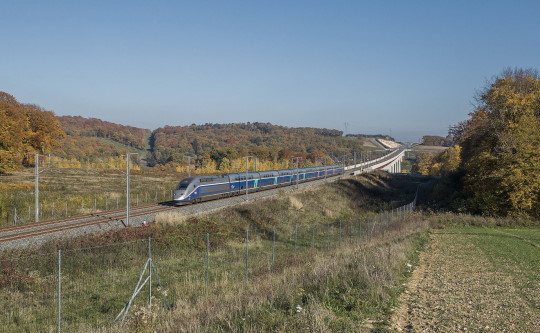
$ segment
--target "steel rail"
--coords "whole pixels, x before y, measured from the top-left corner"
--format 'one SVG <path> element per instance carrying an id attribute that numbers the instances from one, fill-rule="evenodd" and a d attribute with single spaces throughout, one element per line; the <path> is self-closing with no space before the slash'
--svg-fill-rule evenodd
<path id="1" fill-rule="evenodd" d="M 83 219 L 94 218 L 99 217 L 101 213 L 101 215 L 112 215 L 125 212 L 125 209 L 116 209 L 118 210 L 107 211 L 96 213 L 85 214 L 85 215 L 72 216 L 64 218 L 52 220 L 48 220 L 36 223 L 28 223 L 20 225 L 12 226 L 8 227 L 0 228 L 0 233 L 8 232 L 13 231 L 32 228 L 49 225 L 51 224 L 64 223 Z M 156 206 L 160 206 L 159 202 L 147 205 L 136 207 L 135 210 L 145 209 Z"/>

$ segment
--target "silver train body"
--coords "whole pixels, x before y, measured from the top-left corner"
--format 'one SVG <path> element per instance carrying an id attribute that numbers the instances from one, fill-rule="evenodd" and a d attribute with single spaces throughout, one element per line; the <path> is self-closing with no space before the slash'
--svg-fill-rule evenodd
<path id="1" fill-rule="evenodd" d="M 173 201 L 179 204 L 192 203 L 244 194 L 246 193 L 246 186 L 248 192 L 252 192 L 284 186 L 289 186 L 295 184 L 341 174 L 345 171 L 342 165 L 330 165 L 332 166 L 315 167 L 295 169 L 288 169 L 241 173 L 229 173 L 216 176 L 201 176 L 185 178 L 180 181 L 173 193 Z"/>

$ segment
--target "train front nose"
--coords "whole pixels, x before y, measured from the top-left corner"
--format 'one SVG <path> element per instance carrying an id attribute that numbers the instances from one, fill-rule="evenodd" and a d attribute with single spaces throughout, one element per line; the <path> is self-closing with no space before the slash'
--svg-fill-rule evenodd
<path id="1" fill-rule="evenodd" d="M 183 191 L 177 190 L 173 192 L 173 201 L 181 201 L 185 199 L 185 191 Z"/>

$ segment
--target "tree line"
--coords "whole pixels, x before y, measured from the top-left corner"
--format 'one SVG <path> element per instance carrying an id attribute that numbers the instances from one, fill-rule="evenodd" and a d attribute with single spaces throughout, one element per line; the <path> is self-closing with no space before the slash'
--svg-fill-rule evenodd
<path id="1" fill-rule="evenodd" d="M 4 92 L 0 92 L 0 173 L 6 173 L 16 170 L 26 164 L 30 161 L 29 153 L 40 152 L 42 153 L 51 151 L 65 135 L 65 134 L 58 120 L 55 116 L 53 112 L 45 110 L 36 105 L 19 103 L 12 95 Z"/>
<path id="2" fill-rule="evenodd" d="M 264 123 L 255 123 L 241 124 L 213 124 L 182 126 L 165 126 L 154 131 L 151 136 L 152 148 L 152 157 L 151 164 L 156 165 L 164 165 L 170 163 L 183 163 L 188 155 L 197 160 L 212 160 L 218 170 L 228 170 L 230 162 L 249 155 L 258 157 L 261 161 L 282 162 L 298 156 L 308 163 L 320 163 L 339 160 L 345 154 L 350 157 L 353 151 L 360 152 L 364 143 L 355 137 L 343 137 L 341 131 L 329 129 L 311 128 L 292 128 Z"/>
<path id="3" fill-rule="evenodd" d="M 455 143 L 454 147 L 437 156 L 421 156 L 417 168 L 422 173 L 437 175 L 452 175 L 456 186 L 460 191 L 466 209 L 473 212 L 498 216 L 527 216 L 535 218 L 540 217 L 540 75 L 536 69 L 506 69 L 479 93 L 477 105 L 467 119 L 452 127 L 450 133 Z"/>
<path id="4" fill-rule="evenodd" d="M 292 157 L 300 157 L 302 166 L 318 165 L 336 163 L 345 156 L 350 158 L 353 152 L 359 153 L 364 149 L 361 137 L 370 137 L 362 134 L 344 136 L 342 131 L 323 128 L 293 128 L 263 123 L 212 124 L 181 126 L 166 126 L 153 131 L 145 129 L 106 122 L 99 119 L 76 116 L 55 116 L 53 112 L 44 110 L 36 105 L 19 103 L 14 97 L 0 91 L 0 173 L 6 173 L 34 164 L 33 156 L 29 157 L 29 153 L 51 154 L 56 164 L 63 167 L 100 167 L 103 160 L 112 157 L 117 159 L 127 152 L 138 151 L 148 164 L 167 171 L 187 171 L 187 157 L 191 159 L 192 172 L 207 173 L 229 172 L 243 170 L 243 156 L 257 156 L 259 169 L 290 167 Z"/>

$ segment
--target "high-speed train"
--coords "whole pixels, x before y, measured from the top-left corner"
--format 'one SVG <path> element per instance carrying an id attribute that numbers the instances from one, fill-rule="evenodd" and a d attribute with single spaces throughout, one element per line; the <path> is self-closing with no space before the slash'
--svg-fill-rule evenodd
<path id="1" fill-rule="evenodd" d="M 261 190 L 280 187 L 322 178 L 344 173 L 344 169 L 342 165 L 330 165 L 332 166 L 312 167 L 308 168 L 275 170 L 243 173 L 229 173 L 216 176 L 202 176 L 185 178 L 181 180 L 176 188 L 173 192 L 173 201 L 178 204 L 187 203 L 195 203 L 220 198 L 229 197 L 246 193 L 246 185 L 248 188 L 248 192 L 255 192 Z"/>

